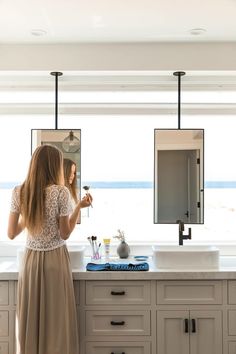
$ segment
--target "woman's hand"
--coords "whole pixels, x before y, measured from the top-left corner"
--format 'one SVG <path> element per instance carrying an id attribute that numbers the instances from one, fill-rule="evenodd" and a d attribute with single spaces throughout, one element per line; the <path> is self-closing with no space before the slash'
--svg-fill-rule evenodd
<path id="1" fill-rule="evenodd" d="M 93 205 L 92 204 L 93 199 L 91 195 L 92 194 L 87 193 L 82 199 L 79 203 L 80 204 L 80 208 L 85 208 Z"/>
<path id="2" fill-rule="evenodd" d="M 78 219 L 80 211 L 80 209 L 92 206 L 92 202 L 93 200 L 92 196 L 88 193 L 81 199 L 83 200 L 79 201 L 70 217 L 68 215 L 66 216 L 62 216 L 59 218 L 60 234 L 63 239 L 68 239 L 72 231 L 73 231 Z"/>

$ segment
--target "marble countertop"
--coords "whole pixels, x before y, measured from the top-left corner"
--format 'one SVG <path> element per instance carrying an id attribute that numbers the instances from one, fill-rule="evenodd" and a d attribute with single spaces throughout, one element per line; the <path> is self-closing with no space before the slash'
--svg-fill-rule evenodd
<path id="1" fill-rule="evenodd" d="M 86 264 L 90 261 L 89 258 L 84 260 L 84 264 L 78 269 L 73 269 L 72 271 L 74 279 L 85 280 L 200 280 L 209 279 L 207 280 L 216 279 L 236 279 L 236 257 L 228 256 L 220 257 L 219 268 L 215 269 L 159 269 L 155 268 L 150 257 L 148 261 L 150 267 L 149 271 L 139 271 L 135 272 L 129 271 L 116 271 L 92 272 L 86 271 Z M 16 258 L 14 257 L 0 257 L 0 280 L 17 280 L 19 271 Z M 132 262 L 132 259 L 128 259 L 124 261 L 127 263 Z"/>

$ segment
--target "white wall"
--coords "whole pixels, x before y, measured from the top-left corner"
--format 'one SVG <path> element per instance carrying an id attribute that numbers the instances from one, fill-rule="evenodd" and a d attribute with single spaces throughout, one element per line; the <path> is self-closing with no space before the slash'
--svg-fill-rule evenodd
<path id="1" fill-rule="evenodd" d="M 78 70 L 172 70 L 236 70 L 236 42 L 187 43 L 147 43 L 113 44 L 78 44 L 32 45 L 6 44 L 0 45 L 0 71 L 11 70 Z"/>

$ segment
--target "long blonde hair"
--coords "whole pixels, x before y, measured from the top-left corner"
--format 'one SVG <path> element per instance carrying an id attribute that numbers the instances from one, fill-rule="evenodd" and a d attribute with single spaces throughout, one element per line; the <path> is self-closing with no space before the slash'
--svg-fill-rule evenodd
<path id="1" fill-rule="evenodd" d="M 55 147 L 50 145 L 42 145 L 35 150 L 31 159 L 27 176 L 21 187 L 20 194 L 21 213 L 25 227 L 27 228 L 31 235 L 35 235 L 41 231 L 44 222 L 45 198 L 45 188 L 50 185 L 55 184 L 64 184 L 63 175 L 63 157 L 61 151 Z"/>
<path id="2" fill-rule="evenodd" d="M 65 185 L 69 190 L 76 204 L 77 202 L 78 204 L 77 187 L 77 178 L 75 174 L 73 181 L 70 185 L 69 180 L 71 173 L 71 169 L 73 165 L 74 165 L 76 169 L 76 163 L 70 159 L 66 158 L 65 157 L 63 161 L 64 175 L 64 179 Z"/>

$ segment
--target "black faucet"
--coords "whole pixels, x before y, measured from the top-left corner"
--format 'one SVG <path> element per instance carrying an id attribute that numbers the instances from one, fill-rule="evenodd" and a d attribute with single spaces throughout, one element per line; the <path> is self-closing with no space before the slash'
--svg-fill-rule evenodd
<path id="1" fill-rule="evenodd" d="M 191 239 L 191 228 L 188 228 L 188 234 L 186 235 L 183 234 L 184 230 L 184 222 L 180 220 L 178 220 L 175 222 L 179 224 L 179 245 L 182 246 L 183 244 L 183 240 Z"/>

